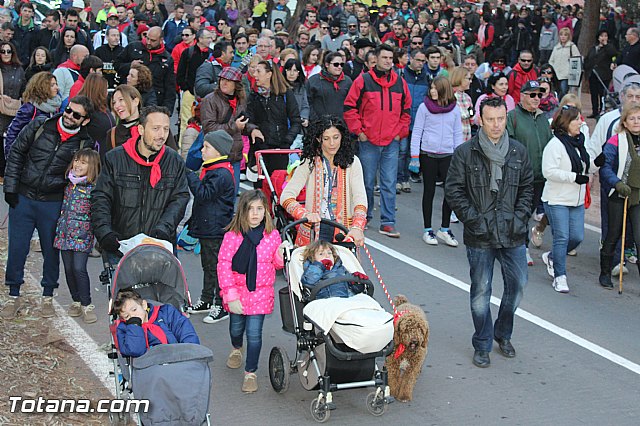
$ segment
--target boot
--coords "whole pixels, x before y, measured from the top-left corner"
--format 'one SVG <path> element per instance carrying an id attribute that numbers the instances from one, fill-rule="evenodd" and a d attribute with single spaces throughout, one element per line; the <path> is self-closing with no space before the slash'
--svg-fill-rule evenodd
<path id="1" fill-rule="evenodd" d="M 600 264 L 601 270 L 599 278 L 599 282 L 601 286 L 607 289 L 613 289 L 613 284 L 611 280 L 611 272 L 612 256 L 605 255 L 601 251 L 600 258 Z"/>

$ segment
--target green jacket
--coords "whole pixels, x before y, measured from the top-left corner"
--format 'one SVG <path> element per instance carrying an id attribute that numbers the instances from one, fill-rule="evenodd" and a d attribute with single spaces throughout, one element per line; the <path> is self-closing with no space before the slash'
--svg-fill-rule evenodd
<path id="1" fill-rule="evenodd" d="M 533 169 L 534 183 L 545 182 L 542 172 L 542 156 L 544 148 L 553 136 L 548 119 L 545 116 L 543 112 L 539 109 L 533 113 L 526 111 L 519 103 L 515 109 L 509 112 L 507 116 L 507 130 L 510 137 L 522 143 L 527 149 Z"/>

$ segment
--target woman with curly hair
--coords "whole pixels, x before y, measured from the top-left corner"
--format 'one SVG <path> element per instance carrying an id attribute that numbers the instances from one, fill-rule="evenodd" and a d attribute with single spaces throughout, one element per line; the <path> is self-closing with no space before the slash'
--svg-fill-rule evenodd
<path id="1" fill-rule="evenodd" d="M 342 224 L 349 229 L 348 235 L 359 247 L 364 244 L 364 230 L 366 225 L 367 201 L 361 163 L 354 153 L 354 146 L 346 125 L 342 119 L 335 116 L 323 116 L 311 123 L 304 137 L 304 146 L 301 158 L 302 162 L 283 191 L 281 197 L 281 203 L 285 210 L 297 220 L 307 217 L 308 223 L 300 226 L 296 241 L 297 247 L 310 243 L 311 226 L 318 226 L 321 218 L 333 220 Z M 318 234 L 320 239 L 333 242 L 336 230 L 320 225 Z M 306 186 L 306 201 L 304 206 L 296 200 L 300 192 Z"/>
<path id="2" fill-rule="evenodd" d="M 132 64 L 127 79 L 127 84 L 134 87 L 139 91 L 142 98 L 143 106 L 157 105 L 157 100 L 155 90 L 153 90 L 153 77 L 149 68 L 142 64 Z"/>

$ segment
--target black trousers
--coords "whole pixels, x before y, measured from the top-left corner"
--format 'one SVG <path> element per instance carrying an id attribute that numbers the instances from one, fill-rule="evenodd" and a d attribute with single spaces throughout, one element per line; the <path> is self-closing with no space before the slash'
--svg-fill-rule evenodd
<path id="1" fill-rule="evenodd" d="M 437 177 L 441 179 L 445 183 L 452 156 L 451 154 L 445 157 L 437 158 L 431 157 L 426 154 L 421 153 L 419 157 L 420 163 L 420 167 L 423 177 L 423 189 L 422 205 L 424 228 L 432 228 L 431 222 L 432 222 L 433 201 L 435 194 Z M 443 196 L 442 211 L 442 215 L 441 228 L 449 228 L 450 224 L 450 217 L 452 210 Z"/>
<path id="2" fill-rule="evenodd" d="M 200 254 L 204 277 L 203 278 L 203 288 L 201 298 L 202 301 L 211 302 L 218 305 L 222 305 L 222 298 L 220 294 L 220 289 L 217 272 L 218 256 L 220 248 L 222 243 L 222 239 L 208 239 L 200 238 L 201 252 Z"/>
<path id="3" fill-rule="evenodd" d="M 605 94 L 605 87 L 603 84 L 607 86 L 609 85 L 609 81 L 603 80 L 603 83 L 601 83 L 597 76 L 592 72 L 589 77 L 589 85 L 592 107 L 592 111 L 593 115 L 597 115 L 603 111 L 603 104 L 602 99 Z"/>
<path id="4" fill-rule="evenodd" d="M 621 236 L 623 224 L 624 200 L 618 196 L 617 192 L 614 192 L 608 200 L 608 229 L 607 234 L 602 246 L 601 253 L 605 256 L 613 256 L 616 248 L 617 243 Z M 633 239 L 637 247 L 640 247 L 640 205 L 628 207 L 627 217 L 628 225 L 631 228 L 632 234 L 627 233 L 627 235 L 633 235 Z M 614 259 L 614 264 L 618 263 Z M 625 240 L 626 245 L 628 245 Z"/>

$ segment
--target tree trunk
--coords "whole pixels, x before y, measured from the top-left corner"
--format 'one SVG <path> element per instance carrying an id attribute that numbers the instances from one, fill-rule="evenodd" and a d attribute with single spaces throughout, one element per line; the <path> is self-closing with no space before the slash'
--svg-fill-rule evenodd
<path id="1" fill-rule="evenodd" d="M 288 31 L 290 35 L 292 41 L 295 41 L 297 36 L 297 31 L 299 27 L 300 23 L 299 19 L 302 13 L 305 9 L 307 1 L 297 1 L 296 8 L 293 12 L 292 18 L 289 26 Z"/>
<path id="2" fill-rule="evenodd" d="M 580 36 L 578 42 L 578 49 L 584 58 L 589 51 L 589 50 L 595 43 L 596 38 L 599 25 L 600 9 L 600 0 L 585 0 L 584 9 L 584 17 L 582 23 L 582 27 L 580 31 Z M 613 35 L 609 36 L 613 38 Z"/>

